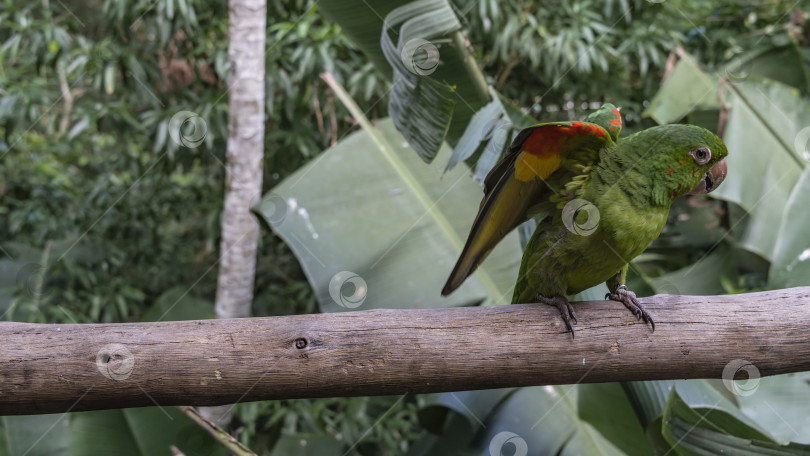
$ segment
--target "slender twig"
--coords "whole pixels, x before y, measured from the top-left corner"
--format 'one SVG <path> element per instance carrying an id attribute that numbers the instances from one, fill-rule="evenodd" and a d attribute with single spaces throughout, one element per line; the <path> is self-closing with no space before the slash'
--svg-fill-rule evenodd
<path id="1" fill-rule="evenodd" d="M 210 435 L 231 454 L 239 456 L 255 456 L 256 454 L 224 430 L 212 422 L 204 418 L 200 414 L 195 408 L 188 406 L 177 406 L 176 408 L 193 421 Z"/>

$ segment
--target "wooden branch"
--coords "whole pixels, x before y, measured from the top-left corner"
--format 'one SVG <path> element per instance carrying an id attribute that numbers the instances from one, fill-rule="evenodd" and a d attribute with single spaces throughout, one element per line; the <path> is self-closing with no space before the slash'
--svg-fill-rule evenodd
<path id="1" fill-rule="evenodd" d="M 586 382 L 692 378 L 720 378 L 727 363 L 738 358 L 751 362 L 763 376 L 810 369 L 810 287 L 740 295 L 697 297 L 661 295 L 642 300 L 657 320 L 656 332 L 634 318 L 620 303 L 609 301 L 575 303 L 579 320 L 575 339 L 566 333 L 556 309 L 541 305 L 515 305 L 488 307 L 411 310 L 383 310 L 262 318 L 144 323 L 75 325 L 0 323 L 0 415 L 31 414 L 158 405 L 215 405 L 257 400 L 310 397 L 399 394 Z"/>

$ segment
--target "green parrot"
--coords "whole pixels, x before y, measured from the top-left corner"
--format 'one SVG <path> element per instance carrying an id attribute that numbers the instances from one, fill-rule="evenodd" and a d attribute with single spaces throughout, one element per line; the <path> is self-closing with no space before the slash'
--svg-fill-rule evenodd
<path id="1" fill-rule="evenodd" d="M 506 154 L 485 179 L 483 200 L 462 253 L 442 291 L 445 296 L 454 291 L 472 273 L 499 241 L 518 225 L 531 218 L 537 220 L 537 227 L 525 250 L 511 303 L 539 302 L 557 307 L 568 330 L 572 333 L 577 316 L 567 297 L 606 281 L 609 292 L 605 298 L 621 302 L 638 318 L 655 326 L 652 316 L 625 285 L 628 264 L 659 236 L 666 222 L 672 201 L 686 194 L 706 194 L 718 187 L 725 178 L 727 148 L 719 137 L 702 127 L 676 124 L 653 127 L 619 140 L 622 123 L 619 109 L 607 103 L 581 122 L 550 122 L 527 127 L 518 134 Z"/>

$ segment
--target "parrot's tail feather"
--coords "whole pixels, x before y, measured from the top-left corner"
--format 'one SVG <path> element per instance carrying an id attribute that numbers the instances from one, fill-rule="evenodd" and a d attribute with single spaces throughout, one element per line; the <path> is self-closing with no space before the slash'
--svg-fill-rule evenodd
<path id="1" fill-rule="evenodd" d="M 441 292 L 442 296 L 447 296 L 460 286 L 464 281 L 475 269 L 480 262 L 478 259 L 478 255 L 471 256 L 465 255 L 468 251 L 467 245 L 465 248 L 449 277 Z"/>
<path id="2" fill-rule="evenodd" d="M 482 205 L 474 222 L 468 238 L 460 256 L 449 277 L 442 291 L 442 296 L 447 296 L 460 286 L 477 268 L 480 263 L 484 260 L 495 245 L 502 239 L 505 234 L 495 233 L 493 220 L 490 219 L 493 198 L 488 198 Z"/>
<path id="3" fill-rule="evenodd" d="M 533 186 L 510 178 L 514 171 L 510 169 L 505 173 L 485 199 L 473 224 L 468 238 L 460 256 L 442 291 L 443 296 L 450 294 L 463 283 L 466 278 L 471 275 L 486 258 L 491 251 L 506 235 L 526 219 L 526 210 L 532 195 Z M 521 197 L 528 194 L 529 198 Z"/>

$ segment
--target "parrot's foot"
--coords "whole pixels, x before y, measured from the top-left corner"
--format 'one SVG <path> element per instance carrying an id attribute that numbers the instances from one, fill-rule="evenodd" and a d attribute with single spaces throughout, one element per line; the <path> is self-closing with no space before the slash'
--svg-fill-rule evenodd
<path id="1" fill-rule="evenodd" d="M 606 294 L 605 299 L 609 299 L 623 303 L 637 318 L 646 322 L 650 323 L 653 332 L 655 329 L 655 324 L 653 318 L 643 305 L 638 301 L 634 292 L 628 290 L 626 286 L 622 284 L 614 292 Z"/>
<path id="2" fill-rule="evenodd" d="M 572 324 L 577 324 L 577 319 L 573 307 L 569 301 L 564 296 L 557 296 L 550 298 L 548 298 L 538 294 L 535 299 L 540 303 L 541 303 L 555 307 L 558 309 L 567 328 L 571 333 L 573 338 L 574 332 Z"/>

